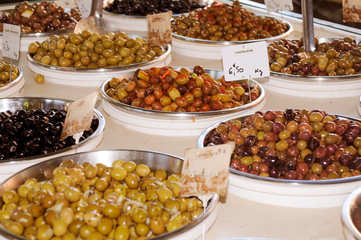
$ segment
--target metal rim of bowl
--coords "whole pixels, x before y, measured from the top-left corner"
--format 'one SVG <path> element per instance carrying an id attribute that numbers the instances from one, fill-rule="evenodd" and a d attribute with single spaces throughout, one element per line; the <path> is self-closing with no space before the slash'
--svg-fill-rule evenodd
<path id="1" fill-rule="evenodd" d="M 244 80 L 238 80 L 241 81 L 249 81 L 260 89 L 260 94 L 258 98 L 254 101 L 250 103 L 237 107 L 228 109 L 212 111 L 204 112 L 172 112 L 151 110 L 132 106 L 123 103 L 115 100 L 107 95 L 106 92 L 109 82 L 113 77 L 102 83 L 101 87 L 102 98 L 104 99 L 117 108 L 122 109 L 129 110 L 137 113 L 141 113 L 145 116 L 158 116 L 160 113 L 164 118 L 164 116 L 180 118 L 185 117 L 189 117 L 212 116 L 224 114 L 232 113 L 246 109 L 254 106 L 259 104 L 265 97 L 265 92 L 263 87 L 256 81 L 252 79 Z M 212 72 L 216 72 L 218 74 L 223 72 L 215 69 L 205 69 L 206 73 Z M 134 71 L 130 71 L 125 73 L 118 76 L 135 73 Z M 173 69 L 177 70 L 181 69 L 181 67 L 173 67 Z M 187 68 L 193 70 L 193 68 Z"/>
<path id="2" fill-rule="evenodd" d="M 361 235 L 361 233 L 354 224 L 351 215 L 351 207 L 356 199 L 361 197 L 361 188 L 357 188 L 357 189 L 351 192 L 352 193 L 348 195 L 344 202 L 342 206 L 341 215 L 342 222 L 344 226 L 345 227 L 350 231 L 354 238 L 355 237 L 360 237 Z"/>
<path id="3" fill-rule="evenodd" d="M 361 73 L 357 74 L 346 75 L 328 76 L 304 76 L 291 74 L 287 74 L 278 72 L 275 72 L 270 70 L 270 74 L 274 76 L 283 77 L 288 79 L 286 80 L 303 80 L 309 82 L 313 82 L 317 81 L 322 82 L 334 82 L 338 80 L 342 81 L 353 80 L 358 80 L 353 78 L 357 78 L 361 76 Z M 318 38 L 320 44 L 321 43 L 326 42 L 330 42 L 334 40 L 339 40 L 343 38 Z M 301 40 L 299 39 L 289 39 L 292 40 Z M 356 39 L 356 43 L 360 42 Z"/>
<path id="4" fill-rule="evenodd" d="M 45 157 L 49 157 L 53 156 L 57 154 L 63 153 L 70 150 L 78 148 L 78 147 L 83 145 L 92 140 L 97 136 L 104 130 L 105 124 L 105 119 L 101 112 L 94 108 L 94 114 L 98 119 L 99 121 L 97 129 L 89 137 L 82 141 L 77 144 L 67 147 L 57 151 L 51 152 L 46 154 L 30 156 L 29 157 L 17 158 L 12 158 L 8 159 L 0 160 L 0 164 L 5 162 L 9 163 L 14 162 L 27 161 L 34 160 Z M 11 97 L 9 98 L 1 98 L 0 100 L 0 104 L 3 100 L 4 101 L 25 100 L 30 102 L 31 101 L 35 99 L 42 100 L 59 101 L 64 103 L 64 105 L 67 105 L 74 101 L 71 100 L 58 98 L 53 98 L 31 97 Z"/>
<path id="5" fill-rule="evenodd" d="M 184 160 L 179 157 L 170 154 L 153 151 L 140 150 L 128 149 L 113 149 L 109 150 L 98 150 L 80 153 L 78 153 L 57 157 L 52 158 L 28 167 L 14 174 L 8 178 L 0 184 L 0 190 L 4 184 L 8 181 L 17 176 L 33 168 L 39 168 L 39 166 L 62 159 L 72 159 L 73 156 L 96 153 L 109 152 L 125 151 L 136 152 L 147 153 L 164 156 L 182 161 Z M 206 219 L 214 210 L 219 200 L 219 194 L 214 194 L 204 212 L 200 214 L 197 218 L 177 229 L 171 232 L 168 232 L 152 238 L 150 240 L 172 239 L 174 237 L 174 233 L 178 235 L 186 232 L 195 227 Z M 16 235 L 12 233 L 6 229 L 0 224 L 0 233 L 4 234 L 8 237 L 13 237 L 11 238 L 16 239 L 27 240 L 20 236 Z"/>
<path id="6" fill-rule="evenodd" d="M 231 173 L 240 176 L 252 179 L 259 180 L 266 182 L 281 183 L 285 183 L 293 185 L 317 185 L 334 184 L 338 184 L 357 181 L 361 180 L 361 175 L 344 178 L 335 179 L 329 180 L 297 180 L 281 179 L 269 177 L 264 177 L 247 173 L 241 172 L 243 171 L 236 170 L 230 167 L 229 169 Z M 204 148 L 204 140 L 208 133 L 215 129 L 220 123 L 224 123 L 230 120 L 244 120 L 254 114 L 243 115 L 235 118 L 229 118 L 213 124 L 201 133 L 197 140 L 197 146 L 200 148 Z M 336 114 L 333 115 L 340 118 L 354 121 L 361 122 L 361 120 L 354 118 Z M 328 113 L 331 114 L 333 113 Z"/>
<path id="7" fill-rule="evenodd" d="M 57 71 L 64 72 L 88 73 L 96 73 L 107 72 L 122 71 L 129 70 L 133 68 L 138 68 L 152 64 L 153 64 L 164 61 L 171 53 L 171 45 L 168 45 L 164 54 L 158 57 L 156 57 L 152 60 L 147 62 L 143 62 L 127 65 L 114 67 L 104 68 L 78 68 L 66 67 L 54 66 L 46 64 L 44 64 L 33 59 L 29 52 L 27 52 L 27 58 L 29 62 L 40 67 Z"/>
<path id="8" fill-rule="evenodd" d="M 69 30 L 54 31 L 50 32 L 31 32 L 27 33 L 21 32 L 20 35 L 21 38 L 33 38 L 48 37 L 52 35 L 60 35 L 72 33 L 75 30 L 73 29 Z M 0 32 L 0 37 L 2 37 L 3 36 L 3 32 Z"/>
<path id="9" fill-rule="evenodd" d="M 16 65 L 12 65 L 17 68 L 19 73 L 17 78 L 14 80 L 0 87 L 0 92 L 3 91 L 4 91 L 20 83 L 20 79 L 21 80 L 23 76 L 23 72 L 20 68 L 15 66 Z"/>
<path id="10" fill-rule="evenodd" d="M 279 39 L 288 37 L 293 31 L 293 27 L 291 23 L 287 20 L 272 16 L 264 14 L 255 14 L 256 16 L 260 16 L 265 18 L 269 18 L 281 21 L 282 23 L 286 23 L 288 25 L 289 29 L 285 32 L 277 36 L 266 38 L 250 40 L 238 41 L 217 41 L 200 39 L 187 37 L 178 34 L 172 33 L 172 37 L 173 37 L 178 40 L 192 43 L 197 44 L 206 44 L 212 46 L 225 46 L 236 45 L 246 43 L 251 43 L 263 41 L 271 42 Z"/>

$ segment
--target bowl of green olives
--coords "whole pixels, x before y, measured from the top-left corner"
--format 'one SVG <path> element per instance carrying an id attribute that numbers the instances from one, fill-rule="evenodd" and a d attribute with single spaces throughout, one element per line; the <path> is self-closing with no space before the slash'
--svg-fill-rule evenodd
<path id="1" fill-rule="evenodd" d="M 197 58 L 221 60 L 221 49 L 226 46 L 259 41 L 267 41 L 269 42 L 289 36 L 293 32 L 293 27 L 289 22 L 279 18 L 262 14 L 256 14 L 246 9 L 237 1 L 233 1 L 233 4 L 213 2 L 209 7 L 193 11 L 189 13 L 174 17 L 171 23 L 173 42 L 173 51 L 181 55 L 190 56 L 194 57 L 194 51 L 197 51 Z"/>
<path id="2" fill-rule="evenodd" d="M 4 61 L 0 61 L 0 98 L 17 96 L 23 87 L 25 83 L 25 79 L 23 77 L 23 72 L 19 68 Z"/>
<path id="3" fill-rule="evenodd" d="M 99 87 L 102 82 L 108 78 L 122 72 L 133 70 L 143 67 L 160 66 L 164 66 L 170 63 L 171 59 L 171 47 L 169 44 L 166 48 L 160 47 L 148 47 L 147 40 L 135 35 L 128 35 L 122 32 L 118 33 L 110 33 L 103 35 L 99 35 L 88 31 L 84 31 L 78 34 L 72 33 L 66 36 L 50 36 L 49 39 L 42 42 L 35 42 L 29 45 L 28 54 L 28 66 L 32 71 L 45 77 L 45 81 L 53 82 L 59 84 L 77 86 Z"/>
<path id="4" fill-rule="evenodd" d="M 222 70 L 206 69 L 198 65 L 192 68 L 173 67 L 169 66 L 159 68 L 155 67 L 133 71 L 110 78 L 101 85 L 102 99 L 102 105 L 105 112 L 126 126 L 134 130 L 160 135 L 169 135 L 170 133 L 180 135 L 197 135 L 213 122 L 241 114 L 249 113 L 255 109 L 262 110 L 265 104 L 265 90 L 255 81 L 250 79 L 230 82 L 225 82 Z"/>
<path id="5" fill-rule="evenodd" d="M 28 1 L 24 1 L 15 5 L 14 9 L 0 12 L 0 45 L 2 41 L 3 29 L 3 24 L 9 23 L 7 24 L 19 25 L 21 33 L 20 36 L 20 51 L 26 52 L 30 43 L 36 41 L 41 41 L 46 39 L 51 35 L 56 34 L 60 35 L 69 33 L 73 31 L 77 22 L 81 19 L 81 15 L 78 9 L 72 8 L 74 9 L 65 8 L 55 2 L 42 1 L 42 2 L 30 4 Z"/>
<path id="6" fill-rule="evenodd" d="M 359 189 L 354 190 L 346 199 L 342 206 L 341 215 L 343 230 L 344 236 L 346 240 L 360 239 L 361 237 L 361 188 L 357 188 Z"/>
<path id="7" fill-rule="evenodd" d="M 105 120 L 102 114 L 94 108 L 94 115 L 90 129 L 84 132 L 78 143 L 71 137 L 60 139 L 62 128 L 67 112 L 68 106 L 71 102 L 70 100 L 32 97 L 14 97 L 12 98 L 0 98 L 0 164 L 1 168 L 0 173 L 2 176 L 11 174 L 30 165 L 49 158 L 77 152 L 89 151 L 98 146 L 102 140 L 105 124 Z"/>
<path id="8" fill-rule="evenodd" d="M 86 152 L 53 158 L 32 166 L 13 175 L 0 185 L 1 206 L 0 229 L 1 233 L 9 238 L 20 239 L 63 237 L 101 239 L 111 235 L 114 239 L 144 238 L 156 240 L 161 239 L 197 239 L 202 236 L 204 229 L 208 230 L 215 221 L 218 210 L 218 195 L 214 194 L 210 200 L 204 205 L 197 197 L 191 197 L 187 198 L 179 196 L 180 176 L 183 162 L 181 158 L 158 152 L 116 149 Z M 19 214 L 20 204 L 24 202 L 28 195 L 34 197 L 27 201 L 27 208 Z M 42 200 L 38 201 L 40 194 Z"/>
<path id="9" fill-rule="evenodd" d="M 166 0 L 162 2 L 156 0 L 148 1 L 124 0 L 120 1 L 116 0 L 114 1 L 108 1 L 105 5 L 103 12 L 103 18 L 114 26 L 114 30 L 115 29 L 129 33 L 145 35 L 147 34 L 147 20 L 146 15 L 150 14 L 154 14 L 171 11 L 174 16 L 189 12 L 196 9 L 205 7 L 205 6 L 209 5 L 210 0 Z M 119 24 L 120 21 L 123 24 Z"/>
<path id="10" fill-rule="evenodd" d="M 205 130 L 199 137 L 197 143 L 198 147 L 202 147 L 220 144 L 233 141 L 236 145 L 230 165 L 230 191 L 243 198 L 268 204 L 290 207 L 309 208 L 319 208 L 341 206 L 346 197 L 361 184 L 361 123 L 359 119 L 331 114 L 318 110 L 311 111 L 304 109 L 287 109 L 283 111 L 275 111 L 271 110 L 238 117 L 214 124 Z"/>

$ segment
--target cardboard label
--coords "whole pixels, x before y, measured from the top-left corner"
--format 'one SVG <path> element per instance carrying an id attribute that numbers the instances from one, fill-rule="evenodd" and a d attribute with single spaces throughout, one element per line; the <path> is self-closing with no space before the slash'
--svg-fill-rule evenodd
<path id="1" fill-rule="evenodd" d="M 222 56 L 224 75 L 226 81 L 232 81 L 253 78 L 268 77 L 270 73 L 268 58 L 267 45 L 265 41 L 260 42 L 252 43 L 230 46 L 222 48 Z"/>
<path id="2" fill-rule="evenodd" d="M 94 110 L 95 103 L 98 95 L 98 90 L 80 99 L 73 102 L 69 105 L 68 110 L 63 127 L 61 135 L 61 140 L 69 136 L 73 136 L 78 133 L 89 129 L 91 126 Z"/>
<path id="3" fill-rule="evenodd" d="M 293 9 L 293 4 L 292 0 L 265 0 L 265 4 L 267 9 L 267 11 L 271 12 L 286 11 L 292 11 Z"/>
<path id="4" fill-rule="evenodd" d="M 167 12 L 156 14 L 151 14 L 147 15 L 148 37 L 148 44 L 151 46 L 161 46 L 165 47 L 169 44 L 172 44 L 172 38 L 171 23 L 172 13 L 173 12 L 169 11 Z"/>
<path id="5" fill-rule="evenodd" d="M 228 183 L 229 169 L 230 160 L 235 146 L 234 142 L 230 142 L 225 144 L 207 147 L 199 149 L 187 149 L 185 152 L 185 160 L 182 168 L 181 183 L 179 192 L 181 196 L 208 196 L 216 193 L 222 196 L 226 195 Z"/>
<path id="6" fill-rule="evenodd" d="M 82 16 L 82 20 L 83 19 L 89 16 L 91 10 L 92 2 L 91 0 L 76 0 L 76 3 Z"/>
<path id="7" fill-rule="evenodd" d="M 7 57 L 12 59 L 17 60 L 19 59 L 20 41 L 20 26 L 16 25 L 8 24 L 5 23 L 3 27 L 2 51 L 2 53 L 3 57 Z"/>
<path id="8" fill-rule="evenodd" d="M 342 0 L 343 12 L 343 22 L 361 22 L 361 1 L 359 0 Z"/>

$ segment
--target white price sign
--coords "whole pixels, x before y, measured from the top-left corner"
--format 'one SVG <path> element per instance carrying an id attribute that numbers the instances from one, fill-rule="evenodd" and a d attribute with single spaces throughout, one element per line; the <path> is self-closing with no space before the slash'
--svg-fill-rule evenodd
<path id="1" fill-rule="evenodd" d="M 3 57 L 7 57 L 16 60 L 20 59 L 19 58 L 20 40 L 20 26 L 16 25 L 8 24 L 4 24 L 3 29 L 2 53 Z"/>
<path id="2" fill-rule="evenodd" d="M 91 0 L 76 0 L 76 3 L 82 16 L 82 20 L 83 19 L 89 16 L 91 10 L 92 2 Z"/>
<path id="3" fill-rule="evenodd" d="M 293 4 L 292 0 L 265 0 L 265 4 L 268 11 L 270 12 L 287 11 L 292 11 L 293 9 Z"/>
<path id="4" fill-rule="evenodd" d="M 224 75 L 226 81 L 232 81 L 250 78 L 268 77 L 270 74 L 268 56 L 267 45 L 265 41 L 260 42 L 252 43 L 230 46 L 222 48 L 222 56 Z"/>

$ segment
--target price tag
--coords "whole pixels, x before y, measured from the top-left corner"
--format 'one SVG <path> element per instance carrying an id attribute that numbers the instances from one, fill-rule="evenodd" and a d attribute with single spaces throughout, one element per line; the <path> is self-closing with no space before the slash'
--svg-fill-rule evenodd
<path id="1" fill-rule="evenodd" d="M 164 47 L 172 43 L 171 21 L 172 13 L 173 12 L 169 11 L 163 13 L 147 15 L 148 38 L 148 44 L 151 46 L 162 46 Z"/>
<path id="2" fill-rule="evenodd" d="M 76 1 L 74 0 L 58 0 L 60 1 L 55 1 L 58 5 L 63 6 L 67 8 L 73 8 L 77 7 Z"/>
<path id="3" fill-rule="evenodd" d="M 343 22 L 361 22 L 361 4 L 360 0 L 342 0 L 343 16 Z"/>
<path id="4" fill-rule="evenodd" d="M 19 59 L 20 39 L 20 26 L 16 25 L 8 24 L 5 23 L 3 26 L 3 34 L 2 49 L 2 53 L 3 57 L 7 57 L 12 59 L 17 60 Z"/>
<path id="5" fill-rule="evenodd" d="M 181 183 L 179 192 L 181 196 L 205 196 L 217 193 L 222 196 L 226 196 L 228 181 L 230 159 L 235 146 L 233 142 L 228 142 L 230 143 L 198 149 L 187 149 L 185 152 L 185 160 L 183 164 L 181 179 Z"/>
<path id="6" fill-rule="evenodd" d="M 91 0 L 76 0 L 76 3 L 82 16 L 82 20 L 83 19 L 89 16 L 91 10 L 92 2 Z"/>
<path id="7" fill-rule="evenodd" d="M 267 9 L 267 11 L 271 12 L 286 11 L 292 11 L 293 9 L 293 4 L 292 0 L 265 0 L 265 4 Z"/>
<path id="8" fill-rule="evenodd" d="M 83 131 L 88 130 L 91 126 L 93 115 L 95 103 L 98 95 L 98 91 L 97 91 L 73 102 L 69 105 L 66 117 L 63 125 L 63 129 L 61 135 L 61 140 L 69 136 L 75 136 L 74 138 L 76 139 L 78 135 L 74 135 Z"/>
<path id="9" fill-rule="evenodd" d="M 250 78 L 255 78 L 266 77 L 270 75 L 269 65 L 268 58 L 267 45 L 265 41 L 260 42 L 252 43 L 230 46 L 222 48 L 222 57 L 225 80 L 232 81 Z"/>

